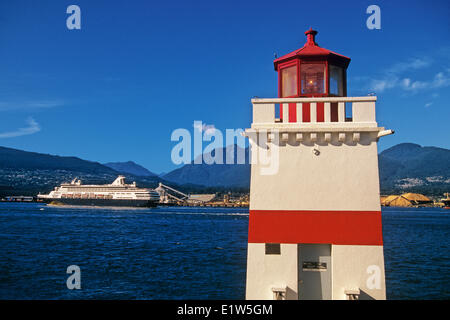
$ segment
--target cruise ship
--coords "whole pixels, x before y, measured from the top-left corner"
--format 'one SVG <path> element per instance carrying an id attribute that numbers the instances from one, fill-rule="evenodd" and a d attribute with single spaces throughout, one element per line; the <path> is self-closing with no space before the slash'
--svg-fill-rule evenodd
<path id="1" fill-rule="evenodd" d="M 138 188 L 135 182 L 128 184 L 125 183 L 125 177 L 120 175 L 115 180 L 112 184 L 102 185 L 83 185 L 80 179 L 76 178 L 70 183 L 63 183 L 48 194 L 43 195 L 38 194 L 37 199 L 47 203 L 73 205 L 96 206 L 114 206 L 137 207 L 154 207 L 159 203 L 160 197 L 158 193 L 152 189 L 144 188 Z"/>

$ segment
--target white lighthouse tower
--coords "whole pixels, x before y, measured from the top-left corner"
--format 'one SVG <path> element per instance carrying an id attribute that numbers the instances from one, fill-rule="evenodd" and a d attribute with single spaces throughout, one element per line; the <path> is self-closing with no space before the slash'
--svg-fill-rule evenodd
<path id="1" fill-rule="evenodd" d="M 279 98 L 263 99 L 253 99 L 253 123 L 246 133 L 252 145 L 252 154 L 246 299 L 386 299 L 385 284 L 382 227 L 379 188 L 377 142 L 380 137 L 394 132 L 378 126 L 375 116 L 376 96 L 346 97 L 346 70 L 350 62 L 349 58 L 320 47 L 315 42 L 316 31 L 310 29 L 306 33 L 307 41 L 303 47 L 275 60 L 274 64 L 279 76 Z M 268 161 L 261 161 L 263 153 Z"/>

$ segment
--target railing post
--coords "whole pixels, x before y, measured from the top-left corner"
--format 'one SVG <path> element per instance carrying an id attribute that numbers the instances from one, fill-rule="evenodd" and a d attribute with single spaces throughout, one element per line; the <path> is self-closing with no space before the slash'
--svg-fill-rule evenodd
<path id="1" fill-rule="evenodd" d="M 324 105 L 324 122 L 326 123 L 331 122 L 331 103 L 329 102 L 325 102 Z"/>
<path id="2" fill-rule="evenodd" d="M 345 122 L 345 102 L 338 102 L 338 122 Z"/>
<path id="3" fill-rule="evenodd" d="M 369 101 L 365 102 L 353 102 L 352 107 L 353 121 L 356 122 L 375 122 L 375 102 Z"/>
<path id="4" fill-rule="evenodd" d="M 274 123 L 275 121 L 275 104 L 271 103 L 266 103 L 262 104 L 253 104 L 253 122 L 256 123 Z"/>
<path id="5" fill-rule="evenodd" d="M 282 112 L 283 110 L 282 118 L 282 122 L 284 123 L 288 123 L 289 121 L 289 104 L 287 103 L 283 103 L 282 106 Z"/>
<path id="6" fill-rule="evenodd" d="M 298 123 L 302 123 L 303 121 L 303 116 L 302 103 L 296 103 L 296 107 L 297 121 Z"/>
<path id="7" fill-rule="evenodd" d="M 316 123 L 317 121 L 317 104 L 316 102 L 312 102 L 311 104 L 310 102 L 310 122 L 312 123 Z"/>

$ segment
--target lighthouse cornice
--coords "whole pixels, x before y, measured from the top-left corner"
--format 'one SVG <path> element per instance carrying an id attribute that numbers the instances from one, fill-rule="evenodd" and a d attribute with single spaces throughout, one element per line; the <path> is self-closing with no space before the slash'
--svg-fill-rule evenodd
<path id="1" fill-rule="evenodd" d="M 304 98 L 306 97 L 292 98 L 255 98 L 251 99 L 252 103 L 254 104 L 277 103 L 292 103 L 315 102 L 377 102 L 377 96 L 360 96 L 358 97 L 310 97 Z"/>
<path id="2" fill-rule="evenodd" d="M 313 133 L 315 132 L 320 133 L 324 133 L 328 132 L 332 133 L 341 132 L 349 133 L 358 132 L 381 132 L 385 131 L 385 127 L 379 127 L 375 126 L 371 127 L 370 125 L 364 127 L 362 126 L 346 126 L 348 127 L 337 126 L 323 127 L 311 125 L 304 125 L 301 127 L 290 124 L 286 125 L 281 124 L 273 126 L 269 126 L 264 124 L 252 124 L 251 128 L 245 130 L 246 135 L 250 135 L 252 133 L 256 133 L 263 132 L 272 133 L 276 132 L 281 133 L 287 132 L 285 133 Z"/>

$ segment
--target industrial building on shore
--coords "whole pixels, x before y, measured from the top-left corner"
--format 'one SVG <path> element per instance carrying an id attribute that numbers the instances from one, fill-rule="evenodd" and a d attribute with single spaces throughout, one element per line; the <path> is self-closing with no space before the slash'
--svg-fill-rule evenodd
<path id="1" fill-rule="evenodd" d="M 427 197 L 421 194 L 413 193 L 405 193 L 401 195 L 396 195 L 380 196 L 381 206 L 402 207 L 406 207 L 429 206 L 434 206 L 434 201 Z"/>

